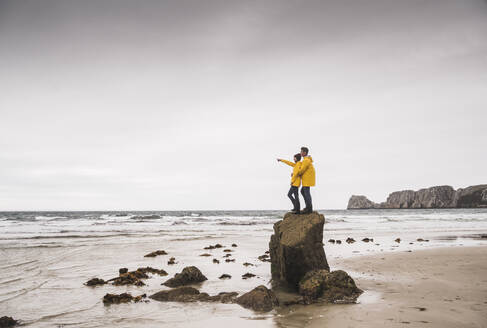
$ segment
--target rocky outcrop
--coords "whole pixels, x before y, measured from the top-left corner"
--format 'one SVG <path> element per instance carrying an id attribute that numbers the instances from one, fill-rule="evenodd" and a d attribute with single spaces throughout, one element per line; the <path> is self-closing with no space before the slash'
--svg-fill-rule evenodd
<path id="1" fill-rule="evenodd" d="M 284 219 L 274 224 L 274 232 L 269 243 L 271 266 L 272 281 L 274 286 L 285 286 L 297 290 L 299 283 L 307 272 L 320 269 L 329 270 L 329 268 L 323 246 L 323 240 L 324 216 L 314 212 L 306 215 L 300 215 L 288 213 L 284 216 Z"/>
<path id="2" fill-rule="evenodd" d="M 170 287 L 177 287 L 186 285 L 193 284 L 205 281 L 207 279 L 201 272 L 198 268 L 194 266 L 190 266 L 183 269 L 181 273 L 177 273 L 174 277 L 166 281 L 163 285 Z"/>
<path id="3" fill-rule="evenodd" d="M 369 200 L 366 196 L 360 195 L 352 195 L 348 203 L 347 209 L 369 209 L 376 208 L 377 204 Z"/>
<path id="4" fill-rule="evenodd" d="M 454 201 L 456 207 L 462 208 L 483 207 L 487 207 L 487 185 L 477 185 L 475 186 L 471 186 L 463 189 L 461 188 L 456 191 Z"/>
<path id="5" fill-rule="evenodd" d="M 487 185 L 480 185 L 472 186 L 462 189 L 455 190 L 450 186 L 438 186 L 417 190 L 419 191 L 407 190 L 394 192 L 390 194 L 385 202 L 379 203 L 375 203 L 363 196 L 352 195 L 348 203 L 347 209 L 388 209 L 431 208 L 472 208 L 487 207 Z"/>
<path id="6" fill-rule="evenodd" d="M 236 299 L 236 303 L 246 308 L 252 309 L 256 311 L 261 311 L 266 312 L 270 311 L 275 307 L 279 305 L 278 301 L 273 291 L 269 289 L 262 285 L 261 285 L 246 293 Z"/>
<path id="7" fill-rule="evenodd" d="M 353 279 L 344 271 L 340 270 L 329 272 L 326 270 L 315 270 L 307 273 L 299 283 L 299 292 L 303 297 L 306 304 L 312 303 L 318 300 L 333 303 L 355 303 L 357 299 L 363 292 L 356 285 Z"/>

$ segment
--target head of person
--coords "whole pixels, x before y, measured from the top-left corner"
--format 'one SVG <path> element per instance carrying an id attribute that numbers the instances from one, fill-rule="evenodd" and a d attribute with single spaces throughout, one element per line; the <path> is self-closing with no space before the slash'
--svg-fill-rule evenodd
<path id="1" fill-rule="evenodd" d="M 299 153 L 294 155 L 294 160 L 296 163 L 300 161 L 301 159 L 301 154 Z"/>
<path id="2" fill-rule="evenodd" d="M 302 157 L 308 156 L 309 149 L 306 147 L 301 147 L 301 151 L 300 153 Z"/>

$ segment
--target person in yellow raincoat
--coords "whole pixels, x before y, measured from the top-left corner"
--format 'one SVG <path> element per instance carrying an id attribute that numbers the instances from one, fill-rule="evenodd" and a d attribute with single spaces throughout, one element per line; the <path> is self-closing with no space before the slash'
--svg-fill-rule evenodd
<path id="1" fill-rule="evenodd" d="M 300 162 L 301 158 L 301 154 L 297 153 L 299 154 L 294 155 L 294 163 L 283 159 L 277 159 L 278 162 L 282 162 L 292 167 L 293 167 L 293 172 L 291 175 L 291 186 L 288 195 L 293 205 L 293 209 L 290 211 L 296 214 L 300 214 L 300 208 L 299 195 L 298 190 L 301 184 L 301 177 L 297 174 L 300 170 L 302 162 Z"/>
<path id="2" fill-rule="evenodd" d="M 310 187 L 315 186 L 316 181 L 315 170 L 313 164 L 313 160 L 309 154 L 309 149 L 306 147 L 301 147 L 301 154 L 303 158 L 302 163 L 298 172 L 298 176 L 301 177 L 302 181 L 301 193 L 305 201 L 306 207 L 303 209 L 302 214 L 312 213 L 313 211 L 312 201 L 310 191 Z"/>

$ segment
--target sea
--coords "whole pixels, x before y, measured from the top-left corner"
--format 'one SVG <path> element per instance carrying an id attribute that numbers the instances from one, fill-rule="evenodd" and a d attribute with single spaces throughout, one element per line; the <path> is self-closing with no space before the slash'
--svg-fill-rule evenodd
<path id="1" fill-rule="evenodd" d="M 282 219 L 285 211 L 258 210 L 238 211 L 191 211 L 14 212 L 0 212 L 0 316 L 8 315 L 20 320 L 23 325 L 33 327 L 198 327 L 206 325 L 245 327 L 251 325 L 258 327 L 292 327 L 292 320 L 285 319 L 288 314 L 276 313 L 259 314 L 232 304 L 198 303 L 163 303 L 150 300 L 146 302 L 105 306 L 102 301 L 104 294 L 128 292 L 135 296 L 143 294 L 149 295 L 166 288 L 160 284 L 186 266 L 196 265 L 209 279 L 198 288 L 212 295 L 224 291 L 245 292 L 259 285 L 270 285 L 270 263 L 257 259 L 267 251 L 269 239 L 273 231 L 273 224 Z M 487 209 L 411 209 L 389 210 L 317 210 L 325 216 L 324 248 L 332 269 L 339 269 L 341 258 L 378 254 L 382 252 L 408 252 L 437 247 L 462 247 L 487 245 Z M 117 276 L 119 268 L 126 267 L 130 270 L 147 266 L 167 270 L 169 277 L 152 276 L 143 287 L 106 285 L 97 287 L 88 287 L 83 284 L 93 277 L 107 279 Z M 222 250 L 204 250 L 204 247 L 217 243 L 227 246 L 236 244 L 231 262 L 226 262 Z M 152 258 L 143 257 L 148 252 L 164 249 L 169 255 Z M 242 279 L 241 275 L 248 272 L 255 274 L 253 279 Z M 224 273 L 231 274 L 232 280 L 217 279 Z M 170 266 L 167 262 L 169 257 L 175 257 L 177 263 Z M 347 238 L 355 239 L 355 243 L 346 243 Z M 243 266 L 243 262 L 251 262 L 253 266 Z M 211 257 L 199 256 L 210 251 Z M 220 264 L 212 263 L 214 258 L 219 260 Z M 361 241 L 365 238 L 372 238 L 369 242 Z"/>

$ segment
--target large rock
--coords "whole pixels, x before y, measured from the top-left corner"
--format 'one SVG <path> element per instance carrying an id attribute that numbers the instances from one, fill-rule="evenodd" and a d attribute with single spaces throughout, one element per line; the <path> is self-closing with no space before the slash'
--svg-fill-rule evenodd
<path id="1" fill-rule="evenodd" d="M 449 186 L 438 186 L 421 189 L 417 191 L 410 190 L 398 191 L 391 193 L 385 202 L 379 203 L 375 203 L 371 201 L 364 196 L 353 195 L 349 200 L 347 209 L 370 209 L 374 208 L 393 209 L 424 208 L 472 208 L 487 207 L 487 184 L 482 185 L 478 185 L 456 190 Z"/>
<path id="2" fill-rule="evenodd" d="M 319 269 L 329 270 L 329 268 L 323 246 L 323 238 L 324 216 L 314 212 L 306 215 L 300 215 L 288 213 L 284 216 L 284 219 L 274 224 L 274 233 L 271 237 L 269 245 L 270 252 L 272 281 L 274 286 L 287 286 L 298 290 L 298 283 L 308 271 Z"/>
<path id="3" fill-rule="evenodd" d="M 326 270 L 314 270 L 307 273 L 299 283 L 299 292 L 304 298 L 305 303 L 309 304 L 317 300 L 334 303 L 354 303 L 363 291 L 358 288 L 352 278 L 344 271 L 340 270 L 329 272 Z"/>
<path id="4" fill-rule="evenodd" d="M 183 269 L 181 273 L 177 273 L 174 277 L 166 281 L 163 285 L 170 287 L 177 287 L 186 285 L 193 284 L 205 281 L 207 279 L 201 272 L 198 268 L 194 266 L 190 266 Z"/>
<path id="5" fill-rule="evenodd" d="M 279 305 L 278 301 L 273 291 L 269 289 L 262 285 L 261 285 L 246 293 L 236 299 L 236 303 L 246 308 L 252 309 L 256 311 L 265 311 L 263 312 L 271 311 L 275 307 Z"/>

